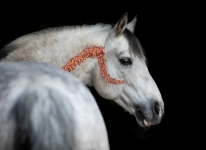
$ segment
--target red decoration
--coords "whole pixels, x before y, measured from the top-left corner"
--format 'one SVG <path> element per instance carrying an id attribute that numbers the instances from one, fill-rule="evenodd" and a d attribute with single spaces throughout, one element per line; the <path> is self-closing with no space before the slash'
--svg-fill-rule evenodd
<path id="1" fill-rule="evenodd" d="M 104 56 L 105 56 L 105 51 L 103 47 L 101 46 L 94 46 L 84 50 L 83 52 L 79 54 L 75 57 L 71 59 L 72 60 L 61 69 L 63 69 L 68 72 L 72 71 L 73 70 L 79 65 L 84 62 L 87 58 L 92 57 L 97 57 L 101 72 L 102 76 L 107 80 L 107 83 L 116 84 L 123 84 L 126 82 L 123 80 L 118 80 L 110 77 L 110 76 L 107 71 L 106 60 Z"/>

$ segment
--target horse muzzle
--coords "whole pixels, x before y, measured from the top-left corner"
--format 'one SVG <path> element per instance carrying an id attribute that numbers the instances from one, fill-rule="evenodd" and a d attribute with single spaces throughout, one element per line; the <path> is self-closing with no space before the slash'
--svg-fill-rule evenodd
<path id="1" fill-rule="evenodd" d="M 163 102 L 153 101 L 153 102 L 149 104 L 149 107 L 147 103 L 147 105 L 141 104 L 142 105 L 137 105 L 135 111 L 135 115 L 134 113 L 137 123 L 142 127 L 150 127 L 152 125 L 156 125 L 160 123 L 163 117 L 164 113 L 164 106 Z"/>

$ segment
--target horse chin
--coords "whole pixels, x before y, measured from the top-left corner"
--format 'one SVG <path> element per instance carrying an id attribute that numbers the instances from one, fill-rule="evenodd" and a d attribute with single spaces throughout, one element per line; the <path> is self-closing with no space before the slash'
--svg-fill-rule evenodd
<path id="1" fill-rule="evenodd" d="M 134 115 L 138 124 L 140 127 L 149 128 L 151 125 L 152 124 L 148 122 L 144 116 L 140 111 L 135 111 Z"/>
<path id="2" fill-rule="evenodd" d="M 114 101 L 116 102 L 116 103 L 123 108 L 124 108 L 124 110 L 130 113 L 130 114 L 135 116 L 136 121 L 139 126 L 144 128 L 148 128 L 152 125 L 154 125 L 158 122 L 154 121 L 153 122 L 149 120 L 152 120 L 148 118 L 146 114 L 138 109 L 135 108 L 134 105 L 131 105 L 123 100 L 124 99 L 119 99 Z"/>
<path id="3" fill-rule="evenodd" d="M 124 110 L 130 113 L 130 114 L 135 116 L 137 122 L 140 127 L 149 128 L 151 125 L 146 119 L 143 114 L 139 111 L 136 111 L 130 107 L 123 101 L 119 99 L 114 101 L 116 102 L 116 103 L 123 108 L 124 108 Z"/>

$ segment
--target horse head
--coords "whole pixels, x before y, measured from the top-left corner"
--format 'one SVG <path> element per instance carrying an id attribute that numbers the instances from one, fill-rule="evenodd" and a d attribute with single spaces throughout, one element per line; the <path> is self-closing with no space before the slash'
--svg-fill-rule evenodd
<path id="1" fill-rule="evenodd" d="M 131 114 L 135 116 L 137 123 L 142 127 L 148 127 L 152 125 L 155 125 L 161 122 L 164 112 L 164 103 L 160 92 L 154 80 L 148 70 L 146 59 L 143 49 L 138 39 L 134 34 L 135 27 L 136 23 L 136 16 L 132 21 L 128 23 L 128 15 L 126 12 L 119 20 L 111 29 L 105 41 L 104 47 L 106 51 L 105 57 L 107 69 L 111 76 L 125 81 L 123 84 L 109 84 L 105 82 L 104 78 L 102 78 L 100 70 L 97 65 L 93 72 L 93 85 L 98 93 L 104 98 L 109 100 L 113 100 Z"/>

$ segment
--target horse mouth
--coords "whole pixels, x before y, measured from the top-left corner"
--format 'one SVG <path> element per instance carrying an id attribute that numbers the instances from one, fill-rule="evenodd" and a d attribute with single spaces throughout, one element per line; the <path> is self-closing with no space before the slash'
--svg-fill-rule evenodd
<path id="1" fill-rule="evenodd" d="M 135 113 L 135 117 L 138 124 L 142 127 L 150 127 L 151 125 L 152 124 L 148 122 L 141 111 L 140 110 L 136 110 Z"/>

